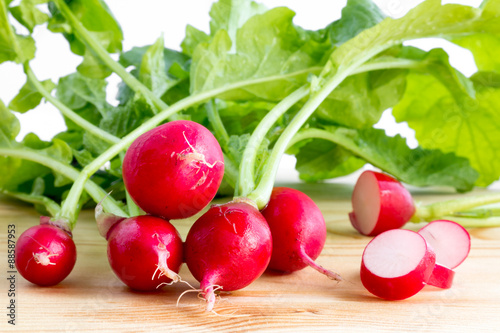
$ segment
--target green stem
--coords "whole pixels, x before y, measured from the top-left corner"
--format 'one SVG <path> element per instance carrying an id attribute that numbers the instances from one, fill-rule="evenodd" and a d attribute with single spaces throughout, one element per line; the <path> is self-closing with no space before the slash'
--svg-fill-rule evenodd
<path id="1" fill-rule="evenodd" d="M 126 69 L 113 59 L 102 45 L 96 40 L 76 17 L 67 5 L 64 0 L 55 0 L 56 5 L 62 14 L 84 43 L 93 50 L 96 55 L 114 72 L 134 91 L 143 95 L 150 99 L 159 110 L 164 110 L 169 106 L 159 98 L 153 94 L 151 90 L 129 73 Z"/>
<path id="2" fill-rule="evenodd" d="M 356 59 L 350 59 L 350 63 L 326 79 L 318 90 L 312 93 L 310 98 L 296 115 L 281 135 L 274 147 L 262 173 L 263 175 L 260 182 L 255 190 L 248 195 L 248 198 L 254 200 L 261 210 L 268 202 L 271 194 L 280 160 L 293 138 L 307 120 L 312 114 L 334 89 L 346 78 L 351 75 L 371 70 L 380 70 L 385 68 L 382 62 L 378 63 L 370 63 L 363 67 L 363 63 L 369 59 L 392 45 L 392 43 L 387 43 L 361 54 Z M 392 61 L 387 64 L 388 68 L 396 68 L 399 61 Z M 404 61 L 410 67 L 416 66 L 415 62 Z"/>
<path id="3" fill-rule="evenodd" d="M 216 106 L 214 99 L 209 102 L 207 102 L 206 107 L 208 119 L 214 131 L 216 137 L 223 150 L 227 152 L 227 148 L 229 141 L 229 136 L 225 128 Z"/>
<path id="4" fill-rule="evenodd" d="M 45 166 L 76 182 L 80 174 L 79 171 L 74 168 L 47 156 L 31 151 L 19 149 L 7 148 L 0 148 L 0 156 L 7 156 L 31 161 Z M 87 192 L 95 202 L 98 202 L 108 195 L 102 188 L 92 181 L 87 181 L 84 187 Z M 127 214 L 123 211 L 115 200 L 108 196 L 102 203 L 103 207 L 109 212 L 121 216 L 127 216 Z M 67 221 L 69 229 L 72 230 L 74 226 L 74 222 L 70 221 Z"/>
<path id="5" fill-rule="evenodd" d="M 24 63 L 24 70 L 27 76 L 29 81 L 38 91 L 44 98 L 52 104 L 65 116 L 77 124 L 83 129 L 97 137 L 109 143 L 114 144 L 121 140 L 113 135 L 112 135 L 89 122 L 80 116 L 70 109 L 65 105 L 58 99 L 52 96 L 49 91 L 46 90 L 42 84 L 37 78 L 30 67 L 28 63 Z"/>
<path id="6" fill-rule="evenodd" d="M 266 115 L 260 122 L 252 134 L 244 150 L 242 160 L 246 162 L 240 164 L 240 174 L 238 180 L 237 191 L 234 195 L 244 197 L 249 195 L 251 191 L 255 189 L 254 175 L 256 158 L 263 141 L 268 132 L 279 118 L 296 103 L 306 96 L 309 92 L 308 85 L 304 85 L 286 97 L 271 110 Z"/>
<path id="7" fill-rule="evenodd" d="M 224 177 L 226 182 L 233 188 L 235 189 L 238 176 L 238 169 L 235 165 L 234 161 L 225 153 L 223 153 L 224 159 Z"/>
<path id="8" fill-rule="evenodd" d="M 20 200 L 36 205 L 43 205 L 51 216 L 56 215 L 60 210 L 60 206 L 54 201 L 47 197 L 40 195 L 35 195 L 19 192 L 13 192 L 5 190 L 0 190 L 0 192 Z"/>
<path id="9" fill-rule="evenodd" d="M 460 224 L 461 225 L 466 228 L 481 228 L 500 227 L 500 217 L 494 216 L 495 217 L 481 218 L 459 217 L 453 215 L 449 216 L 440 216 L 439 219 L 450 220 Z"/>
<path id="10" fill-rule="evenodd" d="M 450 215 L 455 213 L 490 204 L 500 202 L 500 193 L 491 193 L 489 194 L 470 196 L 439 202 L 429 204 L 421 206 L 418 206 L 416 212 L 412 218 L 411 222 L 431 221 L 439 218 L 440 220 L 443 216 Z"/>

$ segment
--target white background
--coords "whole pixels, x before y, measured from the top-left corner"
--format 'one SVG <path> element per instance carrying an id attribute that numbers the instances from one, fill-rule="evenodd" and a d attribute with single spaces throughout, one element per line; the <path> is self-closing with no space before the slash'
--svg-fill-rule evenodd
<path id="1" fill-rule="evenodd" d="M 209 22 L 208 14 L 213 0 L 163 0 L 105 0 L 121 26 L 124 34 L 123 51 L 128 50 L 134 46 L 151 45 L 163 32 L 166 46 L 179 51 L 187 23 L 208 32 Z M 81 58 L 72 54 L 69 50 L 68 44 L 60 34 L 50 33 L 44 25 L 35 29 L 34 36 L 37 48 L 36 58 L 32 61 L 31 66 L 40 80 L 51 79 L 55 82 L 61 77 L 75 71 L 76 66 L 81 62 Z M 290 0 L 286 1 L 272 0 L 259 1 L 270 8 L 279 6 L 284 4 L 296 12 L 294 23 L 306 29 L 317 29 L 322 28 L 340 16 L 347 0 Z M 28 132 L 34 132 L 47 141 L 57 133 L 65 129 L 65 125 L 58 111 L 49 103 L 43 103 L 39 107 L 24 114 L 16 114 L 21 122 L 21 132 L 17 138 L 21 140 Z M 414 41 L 411 44 L 427 50 L 434 47 L 444 47 L 451 56 L 451 64 L 467 75 L 471 75 L 476 69 L 470 52 L 446 42 L 435 39 Z M 13 63 L 2 63 L 0 67 L 0 98 L 6 105 L 17 93 L 25 81 L 21 66 Z M 373 0 L 390 17 L 400 17 L 423 0 Z M 403 124 L 396 124 L 390 113 L 386 112 L 377 126 L 386 130 L 389 135 L 400 134 L 406 137 L 410 146 L 415 146 L 417 143 L 411 130 Z M 282 180 L 296 180 L 297 176 L 295 171 L 293 158 L 288 157 L 282 162 L 280 176 Z M 113 74 L 109 79 L 109 103 L 116 104 L 114 100 L 117 77 Z M 480 0 L 445 1 L 476 6 L 480 5 Z M 23 28 L 16 25 L 19 33 L 27 33 Z M 12 6 L 19 1 L 14 0 Z"/>

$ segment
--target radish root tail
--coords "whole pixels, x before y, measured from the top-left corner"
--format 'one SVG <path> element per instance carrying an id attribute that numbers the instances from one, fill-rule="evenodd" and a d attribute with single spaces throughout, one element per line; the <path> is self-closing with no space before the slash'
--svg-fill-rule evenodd
<path id="1" fill-rule="evenodd" d="M 319 265 L 308 255 L 307 255 L 303 249 L 301 249 L 300 254 L 302 260 L 309 266 L 313 268 L 330 279 L 340 282 L 341 281 L 343 281 L 343 278 L 337 273 L 329 270 Z"/>

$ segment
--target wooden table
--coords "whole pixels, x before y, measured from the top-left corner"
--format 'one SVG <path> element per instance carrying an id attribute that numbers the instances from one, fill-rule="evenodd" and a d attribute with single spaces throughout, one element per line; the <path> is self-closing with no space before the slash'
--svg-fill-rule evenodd
<path id="1" fill-rule="evenodd" d="M 267 273 L 245 289 L 226 295 L 216 306 L 217 314 L 204 312 L 204 305 L 194 293 L 185 294 L 177 307 L 178 296 L 188 287 L 180 284 L 152 293 L 132 292 L 115 277 L 107 262 L 105 241 L 97 232 L 92 211 L 83 211 L 74 232 L 78 253 L 77 263 L 71 275 L 61 284 L 53 287 L 43 288 L 32 285 L 17 275 L 16 288 L 16 327 L 7 324 L 8 288 L 7 273 L 7 224 L 15 224 L 18 235 L 37 221 L 38 215 L 31 207 L 4 199 L 0 202 L 1 294 L 2 294 L 0 331 L 39 332 L 80 331 L 114 331 L 125 332 L 148 331 L 160 332 L 227 331 L 360 331 L 479 332 L 498 332 L 500 324 L 500 228 L 471 229 L 472 249 L 468 259 L 457 269 L 453 287 L 447 291 L 427 286 L 418 295 L 403 301 L 385 301 L 374 297 L 363 288 L 358 275 L 362 251 L 370 238 L 361 236 L 353 230 L 347 218 L 350 207 L 351 184 L 299 184 L 293 185 L 310 195 L 318 204 L 324 214 L 329 230 L 327 244 L 317 262 L 340 273 L 346 281 L 339 283 L 333 282 L 310 268 L 288 275 Z M 416 201 L 431 202 L 457 196 L 449 193 L 415 192 Z M 175 222 L 184 238 L 193 219 Z M 180 273 L 188 282 L 198 286 L 184 265 Z M 414 230 L 420 225 L 411 225 Z"/>

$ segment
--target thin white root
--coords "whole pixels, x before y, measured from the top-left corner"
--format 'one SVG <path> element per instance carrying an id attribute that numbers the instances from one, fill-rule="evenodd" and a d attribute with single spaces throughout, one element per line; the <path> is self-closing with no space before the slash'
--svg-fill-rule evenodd
<path id="1" fill-rule="evenodd" d="M 188 289 L 181 293 L 181 294 L 178 298 L 176 304 L 177 308 L 179 306 L 180 300 L 185 294 L 192 292 L 196 292 L 200 293 L 203 291 L 200 289 Z"/>

